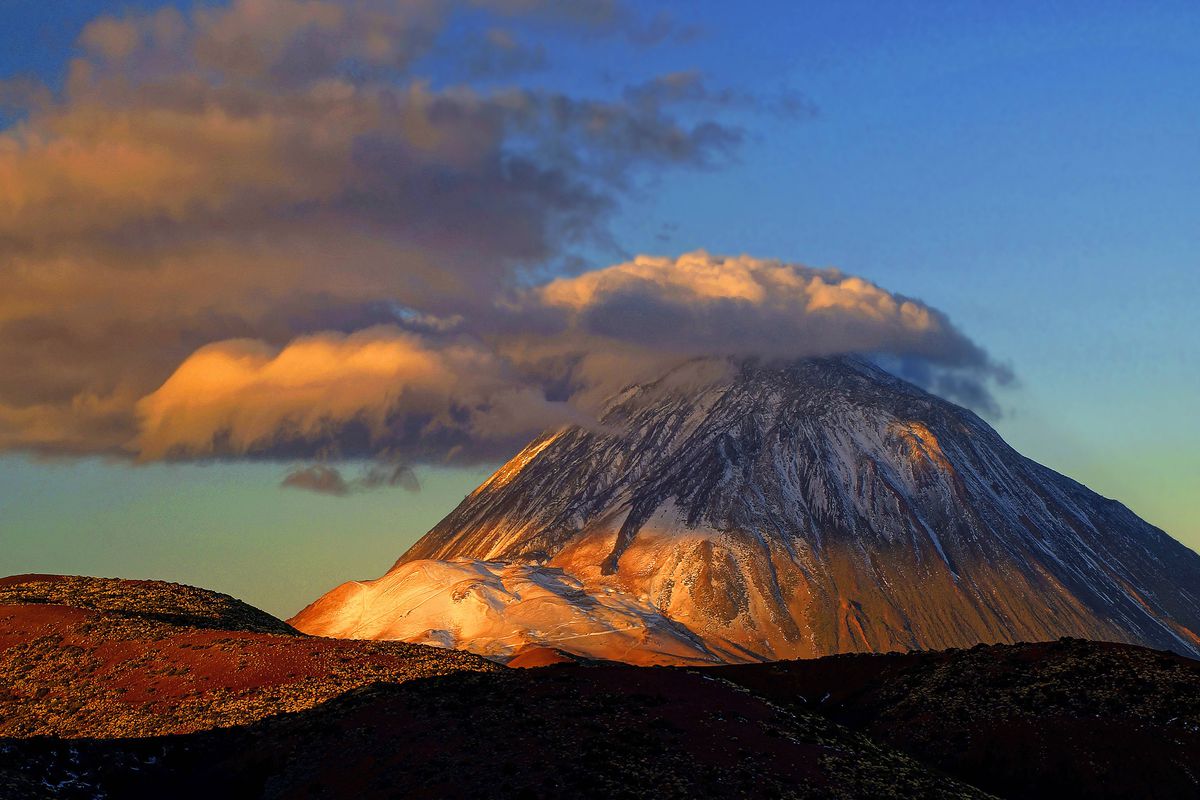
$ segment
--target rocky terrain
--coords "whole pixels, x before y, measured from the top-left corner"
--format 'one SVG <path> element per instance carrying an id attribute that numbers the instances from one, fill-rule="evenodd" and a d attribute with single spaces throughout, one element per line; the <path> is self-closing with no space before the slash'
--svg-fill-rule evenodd
<path id="1" fill-rule="evenodd" d="M 128 797 L 336 797 L 340 798 L 449 797 L 600 797 L 981 798 L 987 795 L 817 715 L 791 712 L 710 676 L 655 668 L 559 666 L 544 669 L 458 675 L 361 689 L 308 711 L 265 720 L 248 727 L 159 739 L 91 741 L 35 740 L 0 744 L 0 775 L 22 775 L 34 792 L 30 797 Z"/>
<path id="2" fill-rule="evenodd" d="M 26 574 L 0 578 L 0 606 L 36 605 L 69 607 L 99 613 L 102 617 L 164 623 L 188 628 L 296 635 L 297 631 L 277 618 L 230 596 L 195 587 L 162 581 L 111 579 L 75 576 Z"/>
<path id="3" fill-rule="evenodd" d="M 712 672 L 790 708 L 811 710 L 900 749 L 929 765 L 1002 797 L 1182 798 L 1200 795 L 1200 662 L 1171 653 L 1117 644 L 1065 639 L 1055 642 L 920 653 L 834 656 L 816 660 L 717 668 Z"/>
<path id="4" fill-rule="evenodd" d="M 1132 643 L 1200 655 L 1200 557 L 1124 507 L 1014 452 L 981 418 L 853 357 L 778 364 L 701 360 L 613 397 L 598 426 L 553 430 L 533 441 L 416 544 L 379 580 L 349 582 L 321 598 L 290 621 L 302 631 L 323 635 L 439 643 L 504 659 L 528 647 L 552 648 L 586 657 L 647 663 L 754 662 L 852 652 L 919 650 L 1072 637 Z M 519 576 L 529 585 L 548 577 L 580 591 L 530 593 L 476 577 L 476 573 Z M 618 597 L 631 614 L 596 616 Z M 639 623 L 647 646 L 630 650 Z M 670 649 L 661 646 L 665 630 L 673 635 Z"/>

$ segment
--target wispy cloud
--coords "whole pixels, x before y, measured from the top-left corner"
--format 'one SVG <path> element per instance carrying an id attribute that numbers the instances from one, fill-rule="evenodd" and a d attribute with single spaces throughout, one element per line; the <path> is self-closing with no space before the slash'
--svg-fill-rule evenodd
<path id="1" fill-rule="evenodd" d="M 339 467 L 329 464 L 315 464 L 292 468 L 280 482 L 280 488 L 297 489 L 322 494 L 344 497 L 355 493 L 387 488 L 400 488 L 413 493 L 421 491 L 420 483 L 413 468 L 405 464 L 372 464 L 367 466 L 357 478 L 348 481 Z"/>
<path id="2" fill-rule="evenodd" d="M 287 474 L 280 483 L 281 487 L 337 496 L 347 496 L 350 492 L 350 487 L 336 467 L 321 465 L 313 465 L 295 469 Z"/>

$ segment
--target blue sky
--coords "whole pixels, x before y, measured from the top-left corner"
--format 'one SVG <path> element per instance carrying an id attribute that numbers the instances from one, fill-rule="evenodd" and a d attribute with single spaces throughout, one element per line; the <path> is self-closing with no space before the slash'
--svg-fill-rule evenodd
<path id="1" fill-rule="evenodd" d="M 728 113 L 752 133 L 732 163 L 719 168 L 662 173 L 625 199 L 612 224 L 613 241 L 626 253 L 744 253 L 842 269 L 943 310 L 973 339 L 1015 370 L 1019 383 L 997 394 L 1005 414 L 992 422 L 1016 449 L 1124 503 L 1193 548 L 1200 546 L 1200 313 L 1200 44 L 1200 9 L 1193 3 L 757 3 L 733 13 L 728 2 L 673 3 L 660 6 L 702 30 L 699 36 L 649 49 L 613 37 L 580 47 L 576 34 L 541 30 L 552 70 L 530 80 L 588 94 L 648 75 L 695 67 L 720 85 L 762 93 L 798 91 L 817 109 L 812 118 L 784 119 L 734 109 Z M 233 593 L 276 613 L 289 614 L 340 580 L 376 576 L 478 482 L 488 470 L 419 469 L 424 489 L 332 497 L 280 490 L 281 464 L 131 466 L 100 458 L 43 460 L 11 453 L 0 458 L 0 573 L 40 570 L 180 579 Z M 59 81 L 79 29 L 98 12 L 158 4 L 11 0 L 0 7 L 0 77 L 29 73 Z M 598 246 L 586 254 L 598 266 L 620 257 Z"/>

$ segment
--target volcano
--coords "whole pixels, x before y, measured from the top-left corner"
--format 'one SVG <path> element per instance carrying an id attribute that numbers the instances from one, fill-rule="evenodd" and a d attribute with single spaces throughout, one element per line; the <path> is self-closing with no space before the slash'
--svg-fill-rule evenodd
<path id="1" fill-rule="evenodd" d="M 465 649 L 502 660 L 542 651 L 644 664 L 766 661 L 852 652 L 923 650 L 1070 637 L 1133 643 L 1200 657 L 1200 557 L 1121 505 L 1017 453 L 980 417 L 853 356 L 775 364 L 710 360 L 690 362 L 652 382 L 629 387 L 608 402 L 596 426 L 568 426 L 539 436 L 489 478 L 377 580 L 342 584 L 289 620 L 301 632 L 348 638 L 395 639 Z"/>

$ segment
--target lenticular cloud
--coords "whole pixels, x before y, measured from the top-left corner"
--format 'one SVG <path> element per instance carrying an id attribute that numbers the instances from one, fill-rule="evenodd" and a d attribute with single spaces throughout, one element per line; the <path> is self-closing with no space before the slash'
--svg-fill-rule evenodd
<path id="1" fill-rule="evenodd" d="M 543 429 L 568 422 L 587 423 L 603 398 L 633 381 L 647 379 L 686 360 L 715 356 L 780 359 L 862 352 L 918 360 L 975 388 L 1006 374 L 937 310 L 841 272 L 748 257 L 724 258 L 697 251 L 677 258 L 645 257 L 516 292 L 496 301 L 487 311 L 443 321 L 406 312 L 393 323 L 351 333 L 317 332 L 276 348 L 259 341 L 233 340 L 209 344 L 185 359 L 165 383 L 137 403 L 141 430 L 129 446 L 141 459 L 230 457 L 375 457 L 385 453 L 408 460 L 470 462 L 500 458 Z"/>

